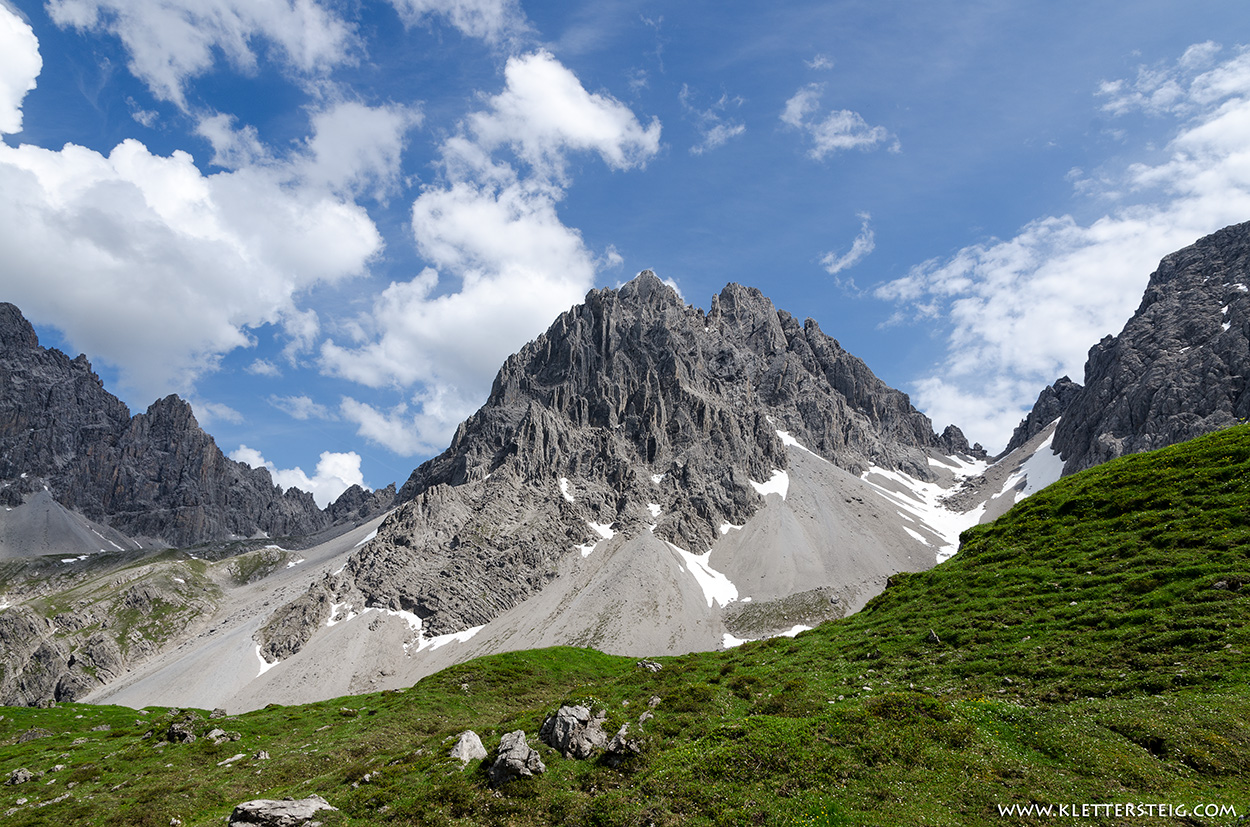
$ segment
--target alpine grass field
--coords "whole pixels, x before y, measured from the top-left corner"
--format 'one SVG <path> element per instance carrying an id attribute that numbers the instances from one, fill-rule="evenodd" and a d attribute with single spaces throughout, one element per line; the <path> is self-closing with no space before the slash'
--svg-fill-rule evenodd
<path id="1" fill-rule="evenodd" d="M 597 825 L 776 824 L 964 825 L 1049 824 L 1213 825 L 1238 823 L 1250 806 L 1250 426 L 1241 425 L 1170 448 L 1117 460 L 1054 483 L 995 522 L 966 531 L 959 555 L 928 572 L 900 576 L 862 612 L 791 638 L 775 638 L 727 651 L 658 659 L 660 672 L 641 669 L 634 660 L 571 647 L 512 653 L 462 663 L 406 689 L 210 720 L 203 711 L 62 705 L 50 709 L 6 708 L 0 712 L 0 775 L 25 767 L 37 777 L 0 788 L 0 812 L 6 825 L 220 825 L 238 801 L 319 794 L 340 810 L 321 819 L 332 825 L 549 824 Z M 643 751 L 615 768 L 600 760 L 567 760 L 537 740 L 538 726 L 564 701 L 604 710 L 609 734 L 628 721 Z M 547 765 L 546 773 L 491 790 L 485 773 L 491 759 L 462 765 L 446 755 L 458 732 L 478 731 L 492 757 L 503 733 L 522 728 Z M 188 720 L 199 735 L 214 727 L 239 734 L 238 740 L 171 743 L 163 736 L 176 720 Z M 1033 804 L 1055 806 L 1051 816 L 1027 810 Z M 1075 809 L 1086 817 L 1059 817 L 1060 805 Z"/>

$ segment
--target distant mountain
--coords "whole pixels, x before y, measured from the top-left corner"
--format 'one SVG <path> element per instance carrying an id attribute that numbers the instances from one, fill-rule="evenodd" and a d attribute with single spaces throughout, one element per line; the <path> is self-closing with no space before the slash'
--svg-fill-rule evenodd
<path id="1" fill-rule="evenodd" d="M 459 427 L 447 451 L 419 467 L 399 491 L 402 505 L 342 568 L 276 614 L 260 635 L 266 658 L 277 661 L 298 652 L 320 627 L 366 607 L 380 607 L 412 618 L 425 635 L 449 635 L 482 626 L 510 611 L 529 612 L 527 621 L 539 635 L 574 638 L 615 651 L 666 651 L 713 647 L 727 634 L 774 633 L 797 622 L 782 622 L 801 613 L 809 621 L 855 609 L 884 586 L 889 574 L 933 566 L 939 550 L 955 542 L 951 533 L 903 511 L 889 497 L 908 498 L 908 486 L 949 486 L 962 461 L 949 458 L 961 450 L 967 462 L 976 462 L 966 440 L 956 427 L 938 434 L 904 394 L 889 387 L 810 320 L 803 323 L 775 307 L 757 289 L 731 284 L 714 297 L 708 312 L 688 305 L 649 270 L 619 289 L 592 292 L 503 364 L 486 404 Z M 686 571 L 692 565 L 726 588 L 749 588 L 751 612 L 703 591 Z M 762 601 L 798 601 L 768 623 Z M 778 497 L 767 520 L 759 521 L 771 490 Z M 779 521 L 767 531 L 743 528 Z"/>
<path id="2" fill-rule="evenodd" d="M 1150 279 L 1140 305 L 1118 336 L 1108 336 L 1090 349 L 1083 388 L 1064 377 L 1045 391 L 1012 440 L 1013 445 L 1059 418 L 1050 450 L 1062 458 L 1066 475 L 1127 454 L 1166 447 L 1250 418 L 1250 222 L 1224 228 L 1163 259 Z"/>
<path id="3" fill-rule="evenodd" d="M 0 303 L 0 500 L 9 507 L 19 506 L 31 494 L 46 489 L 58 503 L 143 542 L 181 546 L 238 537 L 307 535 L 330 526 L 332 513 L 344 518 L 379 505 L 362 492 L 354 492 L 352 503 L 324 513 L 305 491 L 276 487 L 266 469 L 255 469 L 225 457 L 210 436 L 200 428 L 188 403 L 173 394 L 152 404 L 146 412 L 132 416 L 124 404 L 105 389 L 83 354 L 72 360 L 56 349 L 43 349 L 30 323 L 13 304 Z M 388 501 L 394 489 L 378 495 Z"/>

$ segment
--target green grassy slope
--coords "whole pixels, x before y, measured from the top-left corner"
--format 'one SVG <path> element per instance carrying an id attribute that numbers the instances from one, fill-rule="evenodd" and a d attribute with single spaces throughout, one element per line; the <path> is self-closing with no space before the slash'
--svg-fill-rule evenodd
<path id="1" fill-rule="evenodd" d="M 423 680 L 410 689 L 196 723 L 239 732 L 240 741 L 157 745 L 174 713 L 72 705 L 46 710 L 0 708 L 0 779 L 21 765 L 44 774 L 36 781 L 0 788 L 0 821 L 6 824 L 184 825 L 219 825 L 235 803 L 249 798 L 322 795 L 341 810 L 323 820 L 329 825 L 416 824 L 940 824 L 1230 824 L 1250 812 L 1250 531 L 1250 427 L 1240 426 L 1183 445 L 1117 461 L 1061 481 L 1030 498 L 996 523 L 966 532 L 960 555 L 929 572 L 898 577 L 864 612 L 798 636 L 746 645 L 730 652 L 657 659 L 665 667 L 656 674 L 591 650 L 560 648 L 482 658 Z M 643 740 L 644 754 L 614 769 L 599 761 L 568 761 L 541 745 L 547 773 L 490 790 L 482 761 L 465 768 L 445 757 L 456 733 L 472 727 L 492 752 L 504 732 L 524 728 L 533 747 L 541 720 L 564 700 L 588 703 L 607 712 L 609 734 L 626 721 Z M 1031 804 L 1217 806 L 1230 811 L 1074 818 L 999 814 L 999 807 Z M 16 739 L 34 726 L 53 734 L 18 745 Z M 640 728 L 637 719 L 655 697 L 654 718 Z"/>

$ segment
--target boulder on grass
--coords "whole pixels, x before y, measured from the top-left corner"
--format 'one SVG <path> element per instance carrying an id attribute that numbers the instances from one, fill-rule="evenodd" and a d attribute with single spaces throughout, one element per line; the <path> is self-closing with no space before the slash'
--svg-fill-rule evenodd
<path id="1" fill-rule="evenodd" d="M 228 827 L 312 827 L 320 822 L 312 821 L 320 811 L 337 811 L 326 800 L 317 795 L 313 795 L 307 798 L 301 799 L 271 800 L 263 799 L 245 802 L 236 806 L 229 819 Z"/>
<path id="2" fill-rule="evenodd" d="M 462 733 L 449 753 L 450 757 L 460 760 L 466 766 L 470 761 L 483 759 L 487 757 L 487 753 L 478 735 L 470 730 Z"/>
<path id="3" fill-rule="evenodd" d="M 521 729 L 504 735 L 501 740 L 497 756 L 488 773 L 491 786 L 497 787 L 515 778 L 523 776 L 528 777 L 545 772 L 546 768 L 537 752 L 528 746 L 525 734 Z"/>
<path id="4" fill-rule="evenodd" d="M 556 713 L 547 717 L 539 732 L 540 740 L 559 751 L 565 758 L 584 759 L 589 757 L 594 751 L 605 748 L 609 739 L 601 726 L 606 717 L 602 712 L 595 716 L 587 706 L 570 706 L 560 706 Z"/>

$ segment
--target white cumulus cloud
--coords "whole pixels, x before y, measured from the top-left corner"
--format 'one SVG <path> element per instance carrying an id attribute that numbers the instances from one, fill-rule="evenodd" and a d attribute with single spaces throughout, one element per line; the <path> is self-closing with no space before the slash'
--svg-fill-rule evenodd
<path id="1" fill-rule="evenodd" d="M 575 151 L 594 151 L 613 169 L 625 169 L 642 166 L 658 152 L 661 127 L 657 118 L 644 127 L 628 107 L 608 95 L 588 92 L 574 73 L 545 51 L 509 58 L 505 68 L 505 90 L 488 100 L 486 108 L 469 116 L 467 123 L 475 144 L 487 153 L 507 145 L 540 176 L 562 179 L 566 154 Z"/>
<path id="2" fill-rule="evenodd" d="M 325 508 L 353 484 L 365 487 L 361 470 L 361 457 L 354 452 L 322 452 L 314 472 L 311 477 L 301 468 L 279 469 L 271 462 L 265 459 L 261 452 L 244 445 L 240 446 L 228 456 L 233 460 L 244 463 L 254 468 L 268 468 L 275 484 L 285 489 L 295 488 L 311 493 L 319 507 Z"/>
<path id="3" fill-rule="evenodd" d="M 605 94 L 587 92 L 573 74 L 546 52 L 508 60 L 503 92 L 484 98 L 484 108 L 466 117 L 462 130 L 445 141 L 442 151 L 443 183 L 427 186 L 412 206 L 412 230 L 420 253 L 430 265 L 408 282 L 394 282 L 374 299 L 372 308 L 320 348 L 324 371 L 372 387 L 404 389 L 404 401 L 386 410 L 345 396 L 339 412 L 364 437 L 401 454 L 429 452 L 444 447 L 456 424 L 480 405 L 502 360 L 545 329 L 553 317 L 579 301 L 593 284 L 598 264 L 612 262 L 612 251 L 596 257 L 576 230 L 564 224 L 557 209 L 566 185 L 566 157 L 573 152 L 597 153 L 611 169 L 641 167 L 659 149 L 659 122 L 644 127 L 629 109 Z"/>
<path id="4" fill-rule="evenodd" d="M 1080 381 L 1087 350 L 1105 335 L 1118 333 L 1139 302 L 1150 274 L 1163 256 L 1217 229 L 1250 217 L 1250 62 L 1244 49 L 1218 63 L 1208 43 L 1189 49 L 1164 79 L 1104 84 L 1099 93 L 1114 97 L 1107 111 L 1126 112 L 1136 108 L 1181 119 L 1159 162 L 1135 164 L 1092 185 L 1094 195 L 1113 197 L 1118 207 L 1088 224 L 1066 216 L 1040 218 L 1023 227 L 1015 237 L 969 246 L 948 259 L 930 261 L 878 289 L 877 296 L 900 304 L 895 322 L 913 316 L 937 319 L 947 326 L 946 353 L 916 385 L 915 402 L 938 423 L 955 421 L 973 438 L 991 446 L 1002 444 L 1043 387 L 1065 373 Z M 1163 98 L 1154 93 L 1171 82 L 1178 86 Z M 1206 70 L 1193 68 L 1205 60 Z"/>
<path id="5" fill-rule="evenodd" d="M 42 67 L 37 38 L 29 24 L 6 5 L 0 1 L 0 134 L 11 134 L 20 132 L 22 128 L 22 102 L 28 92 L 34 89 Z"/>

